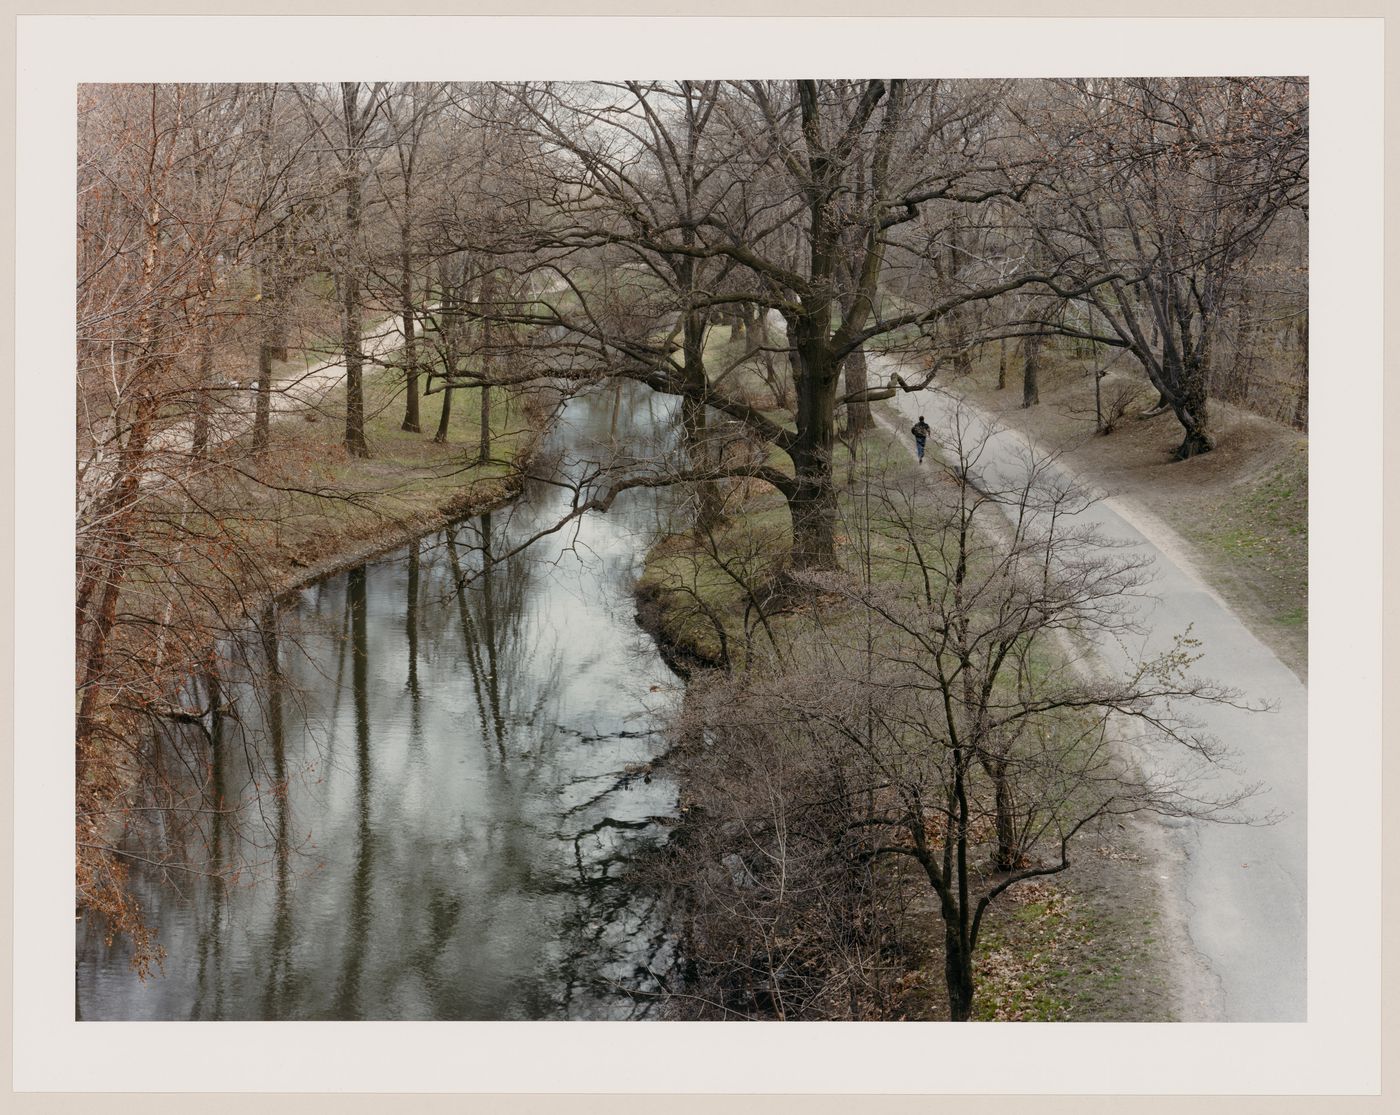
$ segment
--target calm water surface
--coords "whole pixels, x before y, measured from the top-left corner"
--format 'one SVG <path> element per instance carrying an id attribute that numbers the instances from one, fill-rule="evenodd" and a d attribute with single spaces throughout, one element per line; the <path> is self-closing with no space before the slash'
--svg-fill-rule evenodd
<path id="1" fill-rule="evenodd" d="M 616 880 L 636 850 L 663 839 L 677 799 L 673 783 L 644 769 L 662 750 L 658 719 L 678 697 L 677 682 L 635 622 L 631 592 L 644 548 L 664 524 L 665 498 L 641 491 L 512 557 L 497 557 L 557 518 L 571 497 L 558 485 L 534 481 L 514 506 L 475 518 L 308 588 L 227 649 L 223 683 L 192 682 L 191 697 L 224 710 L 171 736 L 160 750 L 172 767 L 189 766 L 231 810 L 199 817 L 199 825 L 130 835 L 134 855 L 206 864 L 211 875 L 237 870 L 230 880 L 136 864 L 132 884 L 167 953 L 163 974 L 140 981 L 121 946 L 106 948 L 101 924 L 80 921 L 77 932 L 77 1012 L 82 1019 L 504 1019 L 644 1017 L 669 945 L 650 904 Z M 619 396 L 610 390 L 570 403 L 543 456 L 562 455 L 559 474 L 576 476 L 615 445 L 641 456 L 665 450 L 670 411 L 646 391 Z"/>

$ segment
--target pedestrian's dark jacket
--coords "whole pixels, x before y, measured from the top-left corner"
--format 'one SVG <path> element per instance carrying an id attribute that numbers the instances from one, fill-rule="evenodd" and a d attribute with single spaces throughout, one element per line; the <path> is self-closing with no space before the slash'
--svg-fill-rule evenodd
<path id="1" fill-rule="evenodd" d="M 925 440 L 931 432 L 931 427 L 925 422 L 919 422 L 911 428 L 911 432 L 915 439 L 920 440 Z"/>

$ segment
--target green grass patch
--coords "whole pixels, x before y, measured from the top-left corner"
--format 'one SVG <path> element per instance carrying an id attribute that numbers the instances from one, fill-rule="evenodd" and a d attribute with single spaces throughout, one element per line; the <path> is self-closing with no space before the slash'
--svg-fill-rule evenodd
<path id="1" fill-rule="evenodd" d="M 1255 599 L 1260 600 L 1265 620 L 1285 629 L 1304 630 L 1307 624 L 1308 536 L 1308 492 L 1306 447 L 1303 443 L 1298 452 L 1252 481 L 1237 483 L 1195 522 L 1183 524 L 1184 533 L 1205 550 L 1212 563 L 1247 581 Z"/>
<path id="2" fill-rule="evenodd" d="M 744 667 L 752 654 L 763 655 L 770 644 L 768 629 L 779 639 L 790 623 L 803 621 L 802 613 L 776 607 L 765 628 L 760 615 L 768 610 L 767 595 L 786 567 L 791 544 L 791 520 L 785 499 L 777 492 L 760 482 L 747 482 L 728 487 L 724 519 L 708 531 L 691 531 L 672 536 L 649 552 L 638 590 L 654 603 L 657 625 L 670 643 L 702 661 L 717 662 L 727 653 L 733 666 Z M 847 568 L 865 561 L 859 525 L 864 481 L 887 483 L 892 471 L 902 475 L 914 467 L 905 446 L 886 431 L 877 427 L 860 440 L 854 457 L 839 446 L 834 474 L 839 486 L 836 538 L 839 561 Z M 907 555 L 896 541 L 876 535 L 871 537 L 871 566 L 881 578 L 907 577 Z M 792 465 L 784 453 L 772 449 L 768 463 L 790 473 Z"/>

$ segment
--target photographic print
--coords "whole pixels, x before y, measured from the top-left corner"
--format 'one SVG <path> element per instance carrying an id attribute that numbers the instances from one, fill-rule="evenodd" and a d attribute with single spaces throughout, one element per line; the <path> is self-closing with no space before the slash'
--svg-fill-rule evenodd
<path id="1" fill-rule="evenodd" d="M 1228 77 L 85 85 L 78 102 L 78 1016 L 87 1018 L 248 1019 L 1304 1020 L 1308 112 L 1304 78 Z"/>
<path id="2" fill-rule="evenodd" d="M 228 35 L 218 58 L 276 26 L 276 64 L 147 67 L 76 62 L 46 80 L 68 91 L 45 111 L 68 128 L 47 202 L 74 255 L 44 264 L 75 297 L 47 308 L 73 342 L 72 390 L 47 401 L 75 434 L 41 458 L 74 479 L 73 567 L 42 563 L 56 600 L 73 591 L 75 627 L 36 644 L 27 708 L 73 663 L 73 768 L 18 747 L 63 780 L 41 871 L 44 965 L 73 973 L 36 1030 L 92 1048 L 83 1086 L 150 1086 L 150 1062 L 118 1056 L 135 1023 L 164 1023 L 174 1081 L 209 1061 L 200 1034 L 226 1033 L 272 1055 L 291 1030 L 337 1045 L 320 1069 L 265 1059 L 252 1088 L 564 1089 L 863 1088 L 826 1052 L 845 1040 L 878 1089 L 918 1090 L 912 1050 L 937 1049 L 969 1089 L 989 1037 L 1019 1051 L 1009 1091 L 1258 1089 L 1259 1059 L 1225 1054 L 1275 1033 L 1282 1091 L 1343 1069 L 1285 1053 L 1312 1032 L 1352 1032 L 1337 996 L 1371 949 L 1365 859 L 1341 861 L 1344 767 L 1365 783 L 1375 751 L 1368 627 L 1341 628 L 1338 521 L 1356 525 L 1354 591 L 1367 594 L 1369 426 L 1338 442 L 1336 373 L 1313 391 L 1310 363 L 1351 361 L 1360 405 L 1372 383 L 1366 337 L 1339 330 L 1339 245 L 1367 252 L 1337 205 L 1337 151 L 1370 152 L 1336 125 L 1340 100 L 1302 53 L 1212 42 L 1170 63 L 1186 25 L 1161 21 L 1158 51 L 1131 67 L 1047 24 L 1064 57 L 1039 66 L 1030 22 L 446 19 L 193 21 Z M 1351 952 L 1309 910 L 1358 893 Z M 1312 670 L 1338 714 L 1322 757 L 1308 719 Z M 1350 458 L 1360 501 L 1309 505 L 1313 469 L 1329 492 Z M 194 22 L 111 20 L 113 34 L 191 36 Z M 311 34 L 346 64 L 331 70 L 283 56 Z M 369 48 L 398 31 L 423 41 L 417 64 Z M 1103 1071 L 1089 1081 L 1076 1048 L 1092 1032 Z M 1349 703 L 1337 668 L 1349 638 L 1358 651 Z M 685 28 L 674 55 L 636 51 Z M 198 1087 L 244 1087 L 223 1064 Z M 1357 798 L 1352 845 L 1377 821 Z M 917 45 L 969 43 L 960 62 Z M 444 47 L 476 34 L 474 64 Z M 710 1051 L 668 1076 L 692 1040 Z M 551 1064 L 522 1071 L 523 1041 Z"/>

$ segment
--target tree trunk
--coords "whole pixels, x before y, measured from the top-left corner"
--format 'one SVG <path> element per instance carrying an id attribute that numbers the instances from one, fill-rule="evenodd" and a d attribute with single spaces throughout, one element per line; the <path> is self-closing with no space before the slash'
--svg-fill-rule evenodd
<path id="1" fill-rule="evenodd" d="M 796 569 L 836 569 L 836 489 L 832 477 L 832 459 L 828 451 L 824 458 L 819 450 L 807 454 L 798 454 L 793 460 L 798 467 L 797 482 L 787 504 L 792 516 L 792 566 Z"/>
<path id="2" fill-rule="evenodd" d="M 702 472 L 710 470 L 717 463 L 712 458 L 712 447 L 709 442 L 707 406 L 690 396 L 683 396 L 681 402 L 681 420 L 683 440 L 691 467 Z M 683 322 L 683 353 L 687 377 L 692 386 L 703 388 L 706 382 L 703 363 L 705 337 L 707 322 L 704 313 L 688 312 Z M 696 525 L 704 529 L 712 526 L 720 519 L 722 502 L 718 485 L 715 481 L 703 480 L 695 483 L 696 511 Z"/>
<path id="3" fill-rule="evenodd" d="M 794 488 L 788 499 L 793 532 L 792 565 L 800 570 L 831 569 L 836 568 L 835 533 L 837 502 L 832 467 L 831 450 L 829 446 L 794 447 L 792 457 L 796 472 Z"/>
<path id="4" fill-rule="evenodd" d="M 712 448 L 709 441 L 706 405 L 684 395 L 681 401 L 682 434 L 691 467 L 699 471 L 708 471 L 715 463 L 712 459 Z M 721 517 L 722 502 L 717 482 L 710 480 L 702 480 L 695 483 L 696 508 L 695 525 L 702 528 L 712 527 Z"/>
<path id="5" fill-rule="evenodd" d="M 868 384 L 868 371 L 866 355 L 862 346 L 851 352 L 844 362 L 844 388 L 847 395 L 866 391 Z M 870 404 L 868 400 L 861 399 L 847 404 L 845 436 L 849 439 L 860 436 L 873 426 L 873 418 Z"/>
<path id="6" fill-rule="evenodd" d="M 342 341 L 346 362 L 346 417 L 344 442 L 347 452 L 353 456 L 368 457 L 369 453 L 364 431 L 362 327 L 360 301 L 361 276 L 359 259 L 361 218 L 361 167 L 358 147 L 353 146 L 347 155 L 345 216 L 346 220 L 344 270 L 342 281 Z M 342 83 L 342 92 L 346 103 L 347 119 L 353 118 L 349 87 L 355 83 Z"/>
<path id="7" fill-rule="evenodd" d="M 109 639 L 116 624 L 117 610 L 127 563 L 134 541 L 125 520 L 139 496 L 141 468 L 145 458 L 156 408 L 155 400 L 149 396 L 138 403 L 130 432 L 118 455 L 119 475 L 114 485 L 111 501 L 112 540 L 101 554 L 100 572 L 86 578 L 77 598 L 77 658 L 83 664 L 78 687 L 82 695 L 77 718 L 77 757 L 81 777 L 84 759 L 82 743 L 93 732 L 100 688 L 99 683 L 105 670 Z M 102 594 L 94 612 L 92 603 L 101 577 Z"/>
<path id="8" fill-rule="evenodd" d="M 364 431 L 363 371 L 363 358 L 361 350 L 361 324 L 358 275 L 354 273 L 353 268 L 345 275 L 343 284 L 342 331 L 342 345 L 346 361 L 346 412 L 344 442 L 347 452 L 356 457 L 369 457 Z"/>
<path id="9" fill-rule="evenodd" d="M 417 433 L 421 432 L 417 354 L 416 321 L 412 293 L 412 262 L 409 247 L 409 231 L 405 226 L 401 231 L 401 252 L 400 311 L 402 316 L 404 341 L 402 352 L 406 378 L 405 414 L 401 427 L 403 431 Z"/>
<path id="10" fill-rule="evenodd" d="M 195 414 L 192 433 L 191 453 L 197 460 L 207 456 L 210 434 L 210 408 L 212 385 L 213 350 L 212 329 L 206 316 L 201 326 L 195 389 Z"/>
<path id="11" fill-rule="evenodd" d="M 949 855 L 944 862 L 945 877 L 940 878 L 930 853 L 921 821 L 916 821 L 911 830 L 917 850 L 915 854 L 938 898 L 939 914 L 944 926 L 944 954 L 945 986 L 948 998 L 950 1021 L 968 1021 L 971 1017 L 975 988 L 972 960 L 974 940 L 970 934 L 966 866 L 966 836 L 954 837 L 958 852 L 956 866 Z M 959 874 L 956 878 L 946 877 L 955 871 Z M 955 775 L 956 784 L 961 784 L 961 776 Z M 962 818 L 964 833 L 966 818 L 965 814 Z"/>
<path id="12" fill-rule="evenodd" d="M 969 375 L 972 369 L 971 349 L 967 339 L 968 332 L 964 318 L 965 314 L 961 307 L 955 307 L 948 313 L 949 329 L 954 349 L 954 358 L 953 362 L 955 374 L 962 376 Z"/>
<path id="13" fill-rule="evenodd" d="M 1038 380 L 1042 339 L 1038 334 L 1024 337 L 1023 344 L 1024 365 L 1023 370 L 1023 394 L 1022 407 L 1026 408 L 1039 403 Z"/>
<path id="14" fill-rule="evenodd" d="M 259 290 L 271 294 L 262 300 L 261 307 L 266 316 L 262 321 L 257 380 L 258 386 L 253 434 L 253 449 L 256 454 L 265 451 L 270 441 L 271 396 L 273 385 L 273 361 L 287 359 L 287 304 L 290 282 L 286 261 L 288 250 L 284 233 L 277 243 L 276 255 L 260 261 L 258 271 Z"/>
<path id="15" fill-rule="evenodd" d="M 269 444 L 270 432 L 270 415 L 272 384 L 274 347 L 270 340 L 264 339 L 259 348 L 257 392 L 252 448 L 255 454 L 265 452 Z"/>
<path id="16" fill-rule="evenodd" d="M 1301 377 L 1294 409 L 1292 422 L 1296 429 L 1306 431 L 1308 427 L 1309 377 L 1308 330 L 1308 316 L 1304 314 L 1298 327 L 1298 336 L 1301 358 Z"/>
<path id="17" fill-rule="evenodd" d="M 1005 388 L 1006 384 L 1007 360 L 1007 340 L 1004 336 L 1000 341 L 997 389 L 1001 390 Z"/>
<path id="18" fill-rule="evenodd" d="M 764 344 L 763 329 L 763 321 L 766 310 L 751 303 L 744 303 L 740 306 L 743 317 L 745 343 L 747 347 L 759 347 Z"/>
<path id="19" fill-rule="evenodd" d="M 1203 368 L 1197 366 L 1188 366 L 1183 374 L 1180 399 L 1173 402 L 1173 408 L 1186 434 L 1174 454 L 1176 459 L 1183 460 L 1211 451 L 1216 445 L 1209 431 L 1209 413 Z"/>
<path id="20" fill-rule="evenodd" d="M 451 405 L 454 388 L 447 386 L 442 392 L 442 406 L 439 424 L 433 439 L 436 444 L 447 444 L 450 421 Z"/>
<path id="21" fill-rule="evenodd" d="M 990 771 L 995 788 L 997 847 L 993 860 L 996 871 L 1011 871 L 1020 864 L 1021 854 L 1016 829 L 1012 796 L 1005 762 L 991 764 Z"/>
<path id="22" fill-rule="evenodd" d="M 491 317 L 487 317 L 482 323 L 481 329 L 482 345 L 480 363 L 483 380 L 482 387 L 478 453 L 478 462 L 483 464 L 489 460 L 491 444 L 490 423 L 490 379 L 496 364 L 494 348 L 494 331 Z M 496 296 L 496 273 L 492 271 L 485 276 L 481 293 L 481 301 L 489 305 L 493 304 Z"/>
<path id="23" fill-rule="evenodd" d="M 793 529 L 792 563 L 795 569 L 835 569 L 835 527 L 837 516 L 837 493 L 833 474 L 834 412 L 839 370 L 833 363 L 823 334 L 824 307 L 814 317 L 800 321 L 794 357 L 797 438 L 789 450 L 795 474 L 793 487 L 787 496 Z M 814 330 L 818 336 L 800 336 Z"/>
<path id="24" fill-rule="evenodd" d="M 843 361 L 844 393 L 849 396 L 857 392 L 864 392 L 868 385 L 868 363 L 863 347 L 858 347 L 847 355 Z M 848 441 L 858 437 L 874 425 L 869 400 L 862 399 L 846 404 L 846 423 L 844 436 Z M 859 277 L 853 272 L 848 258 L 842 269 L 844 291 L 839 301 L 843 319 L 849 318 L 856 307 L 860 286 Z"/>
<path id="25" fill-rule="evenodd" d="M 945 980 L 949 1002 L 949 1020 L 961 1022 L 970 1020 L 974 997 L 974 983 L 970 951 L 964 945 L 956 924 L 946 924 L 945 929 Z"/>

